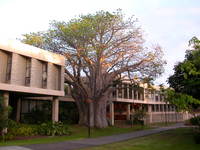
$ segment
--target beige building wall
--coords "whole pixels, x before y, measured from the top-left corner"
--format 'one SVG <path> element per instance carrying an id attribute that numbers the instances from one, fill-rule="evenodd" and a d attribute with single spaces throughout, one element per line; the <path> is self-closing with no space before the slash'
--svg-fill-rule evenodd
<path id="1" fill-rule="evenodd" d="M 42 87 L 42 61 L 38 60 L 34 58 L 32 58 L 31 65 L 32 63 L 31 72 L 31 84 L 30 82 L 31 87 L 43 88 Z"/>
<path id="2" fill-rule="evenodd" d="M 43 50 L 35 47 L 20 43 L 2 43 L 0 42 L 0 90 L 7 91 L 27 93 L 53 96 L 64 96 L 64 72 L 65 60 L 64 56 Z M 5 82 L 6 76 L 7 60 L 6 53 L 12 53 L 12 58 L 11 77 L 10 82 Z M 46 82 L 47 86 L 43 87 L 44 83 L 44 74 L 43 63 L 47 63 L 47 80 Z M 26 67 L 28 66 L 27 59 L 29 63 L 30 61 L 30 67 Z M 26 70 L 30 70 L 30 76 L 29 71 Z"/>
<path id="3" fill-rule="evenodd" d="M 12 62 L 11 78 L 11 84 L 18 85 L 25 85 L 26 68 L 26 58 L 23 56 L 19 55 L 15 53 L 13 53 Z"/>
<path id="4" fill-rule="evenodd" d="M 8 56 L 6 52 L 5 54 L 5 51 L 0 50 L 0 84 L 1 82 L 4 83 L 6 82 L 6 74 L 7 62 Z"/>
<path id="5" fill-rule="evenodd" d="M 64 81 L 64 76 L 60 74 L 63 73 L 63 69 L 61 69 L 61 67 L 57 65 L 50 63 L 48 63 L 48 74 L 47 83 L 47 87 L 48 89 L 57 90 L 63 90 L 63 86 L 65 85 L 60 83 Z M 61 87 L 62 85 L 62 89 Z"/>

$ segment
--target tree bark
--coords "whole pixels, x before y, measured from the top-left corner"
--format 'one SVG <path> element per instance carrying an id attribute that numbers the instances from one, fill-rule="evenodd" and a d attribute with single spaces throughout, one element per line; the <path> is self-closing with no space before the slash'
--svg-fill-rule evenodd
<path id="1" fill-rule="evenodd" d="M 107 104 L 106 106 L 107 101 L 105 100 L 100 100 L 89 103 L 87 103 L 77 100 L 75 100 L 78 107 L 79 115 L 79 123 L 80 125 L 84 125 L 92 127 L 100 128 L 104 128 L 108 126 L 108 123 L 106 113 L 107 113 L 106 110 Z M 88 107 L 90 107 L 90 122 L 88 125 Z"/>

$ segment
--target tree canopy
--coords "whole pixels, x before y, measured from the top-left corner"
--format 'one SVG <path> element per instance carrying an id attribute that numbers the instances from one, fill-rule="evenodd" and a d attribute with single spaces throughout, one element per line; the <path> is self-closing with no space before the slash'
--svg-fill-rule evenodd
<path id="1" fill-rule="evenodd" d="M 85 123 L 87 119 L 86 116 L 88 109 L 85 108 L 90 107 L 91 119 L 90 125 L 97 127 L 107 127 L 106 108 L 109 98 L 108 98 L 113 89 L 112 87 L 113 81 L 121 79 L 121 77 L 138 78 L 136 79 L 145 78 L 155 78 L 163 72 L 163 65 L 166 61 L 163 61 L 163 55 L 161 47 L 158 44 L 151 48 L 145 47 L 141 29 L 137 26 L 137 20 L 133 17 L 126 19 L 120 10 L 117 11 L 112 13 L 105 11 L 99 11 L 94 14 L 82 15 L 79 17 L 66 22 L 62 21 L 54 21 L 50 23 L 50 27 L 48 31 L 26 34 L 24 36 L 22 42 L 63 54 L 66 58 L 65 82 L 69 84 L 72 92 L 72 96 L 75 100 L 79 110 L 80 119 L 79 123 Z M 90 102 L 93 103 L 89 105 L 85 102 Z"/>
<path id="2" fill-rule="evenodd" d="M 200 99 L 200 57 L 200 41 L 197 37 L 193 37 L 189 42 L 189 47 L 190 45 L 191 49 L 186 51 L 186 53 L 185 58 L 183 62 L 179 62 L 174 68 L 174 73 L 173 75 L 169 77 L 168 82 L 170 86 L 170 87 L 174 88 L 175 91 L 178 92 L 190 95 L 197 99 Z"/>
<path id="3" fill-rule="evenodd" d="M 200 105 L 200 101 L 197 99 L 196 99 L 189 95 L 175 92 L 174 90 L 168 88 L 168 89 L 165 90 L 166 100 L 168 102 L 171 104 L 175 105 L 176 106 L 176 110 L 179 112 L 181 111 L 185 112 L 187 111 L 191 113 L 195 113 L 193 112 L 194 110 L 194 105 Z"/>

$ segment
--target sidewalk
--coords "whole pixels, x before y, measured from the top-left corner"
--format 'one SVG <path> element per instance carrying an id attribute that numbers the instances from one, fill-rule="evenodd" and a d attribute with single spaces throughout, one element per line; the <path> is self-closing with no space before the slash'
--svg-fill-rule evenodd
<path id="1" fill-rule="evenodd" d="M 46 144 L 38 144 L 22 146 L 10 146 L 0 147 L 0 150 L 69 150 L 78 149 L 82 148 L 95 146 L 117 142 L 124 141 L 126 140 L 135 138 L 149 135 L 154 134 L 165 131 L 178 128 L 184 127 L 185 126 L 181 123 L 179 123 L 171 126 L 163 127 L 152 129 L 140 131 L 136 131 L 134 132 L 116 135 L 100 137 L 98 138 L 91 138 L 80 140 L 69 141 L 63 142 L 54 143 Z"/>

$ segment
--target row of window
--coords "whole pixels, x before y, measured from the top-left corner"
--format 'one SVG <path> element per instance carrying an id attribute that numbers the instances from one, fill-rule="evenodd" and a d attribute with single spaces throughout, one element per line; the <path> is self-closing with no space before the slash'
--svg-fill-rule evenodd
<path id="1" fill-rule="evenodd" d="M 152 112 L 171 112 L 176 110 L 176 107 L 172 105 L 164 104 L 154 104 L 156 105 L 152 105 Z"/>
<path id="2" fill-rule="evenodd" d="M 31 58 L 23 56 L 20 57 L 26 58 L 25 59 L 26 63 L 25 74 L 24 82 L 26 86 L 30 86 L 31 74 Z M 11 79 L 12 62 L 12 53 L 8 53 L 7 56 L 7 60 L 6 75 L 6 82 L 9 83 Z M 41 60 L 42 64 L 42 88 L 47 88 L 47 63 L 42 61 Z"/>
<path id="3" fill-rule="evenodd" d="M 140 100 L 144 100 L 144 89 L 141 87 L 134 87 L 131 85 L 125 84 L 123 84 L 118 85 L 116 89 L 112 94 L 113 98 L 118 98 L 131 99 Z M 145 98 L 148 99 L 155 101 L 164 101 L 164 97 L 159 91 L 149 92 L 149 91 L 145 89 Z"/>

